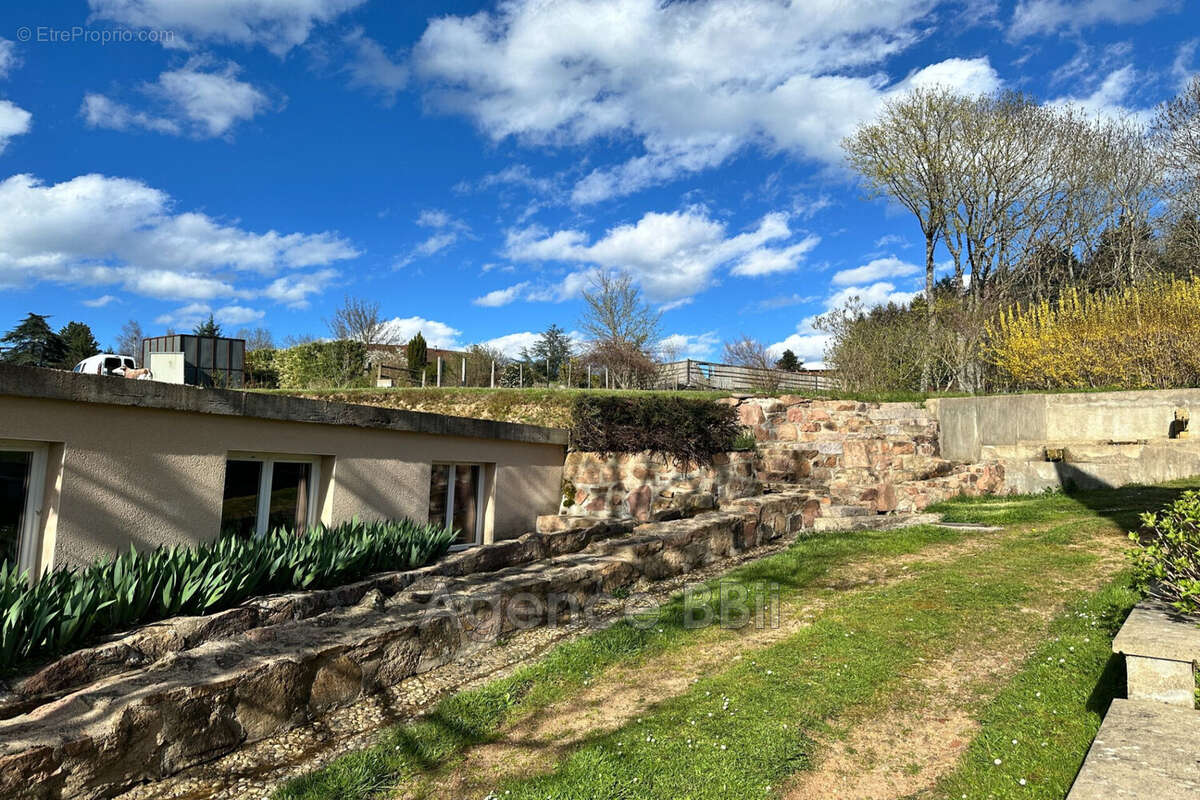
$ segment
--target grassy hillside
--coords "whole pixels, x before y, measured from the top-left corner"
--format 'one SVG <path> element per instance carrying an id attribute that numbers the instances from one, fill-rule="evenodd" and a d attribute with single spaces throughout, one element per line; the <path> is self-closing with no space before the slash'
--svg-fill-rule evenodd
<path id="1" fill-rule="evenodd" d="M 268 390 L 272 394 L 285 394 L 317 399 L 450 415 L 567 428 L 570 424 L 570 412 L 573 399 L 580 393 L 641 396 L 657 394 L 676 395 L 680 393 L 609 390 L 446 388 L 381 388 L 292 391 Z M 724 392 L 687 392 L 686 397 L 715 399 L 729 395 Z"/>

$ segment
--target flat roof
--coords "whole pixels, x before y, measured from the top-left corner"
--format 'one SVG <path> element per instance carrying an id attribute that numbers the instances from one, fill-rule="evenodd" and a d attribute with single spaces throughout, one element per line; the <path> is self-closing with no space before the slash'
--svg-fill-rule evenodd
<path id="1" fill-rule="evenodd" d="M 153 381 L 74 373 L 68 371 L 17 366 L 0 363 L 0 396 L 134 407 L 304 423 L 336 425 L 417 433 L 544 444 L 567 445 L 567 431 L 558 428 L 412 411 L 236 390 L 211 389 Z"/>

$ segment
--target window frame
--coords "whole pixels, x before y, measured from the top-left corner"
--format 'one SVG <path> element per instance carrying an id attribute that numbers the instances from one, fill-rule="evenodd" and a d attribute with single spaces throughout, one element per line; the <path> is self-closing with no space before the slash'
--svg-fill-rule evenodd
<path id="1" fill-rule="evenodd" d="M 22 528 L 19 533 L 17 559 L 18 568 L 27 572 L 32 579 L 37 573 L 37 567 L 41 557 L 41 546 L 43 526 L 45 485 L 47 473 L 49 444 L 40 442 L 0 439 L 0 451 L 27 452 L 31 454 L 24 510 L 22 516 Z"/>
<path id="2" fill-rule="evenodd" d="M 240 451 L 232 451 L 226 454 L 226 465 L 230 461 L 254 461 L 262 464 L 259 479 L 254 536 L 258 537 L 266 534 L 270 507 L 270 494 L 275 463 L 310 464 L 310 472 L 307 507 L 308 511 L 307 518 L 304 524 L 305 529 L 313 527 L 319 522 L 321 517 L 318 506 L 322 456 L 275 453 L 255 453 Z"/>
<path id="3" fill-rule="evenodd" d="M 449 467 L 450 471 L 447 485 L 445 518 L 443 523 L 446 528 L 452 528 L 454 512 L 454 491 L 457 467 L 476 467 L 480 470 L 476 494 L 476 512 L 475 541 L 468 543 L 456 543 L 451 546 L 450 551 L 459 551 L 482 545 L 485 539 L 484 525 L 486 518 L 485 508 L 487 476 L 487 464 L 479 462 L 435 461 L 431 464 L 430 483 L 432 487 L 432 468 Z"/>

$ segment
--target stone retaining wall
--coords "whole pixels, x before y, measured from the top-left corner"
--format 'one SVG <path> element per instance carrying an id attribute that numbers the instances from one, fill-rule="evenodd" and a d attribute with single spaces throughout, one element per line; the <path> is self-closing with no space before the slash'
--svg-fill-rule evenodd
<path id="1" fill-rule="evenodd" d="M 566 530 L 558 540 L 528 536 L 506 545 L 530 554 L 552 540 L 579 549 L 538 562 L 527 562 L 488 573 L 447 575 L 428 570 L 389 597 L 376 585 L 362 593 L 355 605 L 341 605 L 306 618 L 272 622 L 229 638 L 215 638 L 185 650 L 169 652 L 148 667 L 104 678 L 0 723 L 0 797 L 45 800 L 110 797 L 137 782 L 157 779 L 311 720 L 326 711 L 487 646 L 513 626 L 508 612 L 533 600 L 555 609 L 587 606 L 590 600 L 621 586 L 682 574 L 810 526 L 822 501 L 803 491 L 732 500 L 727 510 L 639 526 L 628 536 L 610 538 L 611 528 Z M 308 600 L 294 597 L 283 605 L 306 606 Z"/>
<path id="2" fill-rule="evenodd" d="M 718 454 L 711 466 L 680 466 L 667 457 L 657 457 L 647 452 L 608 454 L 585 452 L 572 452 L 567 455 L 564 467 L 564 493 L 560 514 L 571 517 L 632 519 L 644 522 L 661 517 L 667 511 L 677 511 L 684 514 L 713 509 L 724 502 L 758 494 L 761 488 L 756 476 L 754 452 L 734 452 Z"/>

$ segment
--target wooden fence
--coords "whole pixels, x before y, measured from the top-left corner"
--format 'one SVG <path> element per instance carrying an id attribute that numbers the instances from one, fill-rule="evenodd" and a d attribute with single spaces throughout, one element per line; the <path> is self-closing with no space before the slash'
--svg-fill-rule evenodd
<path id="1" fill-rule="evenodd" d="M 810 391 L 833 390 L 837 383 L 829 373 L 815 370 L 792 372 L 782 370 L 747 367 L 687 359 L 660 365 L 659 388 L 775 391 L 787 390 Z"/>
<path id="2" fill-rule="evenodd" d="M 376 386 L 429 386 L 452 387 L 469 386 L 499 388 L 528 388 L 554 386 L 561 388 L 617 388 L 611 383 L 608 369 L 603 366 L 562 365 L 555 380 L 547 382 L 540 364 L 513 362 L 504 365 L 490 362 L 469 363 L 462 359 L 437 357 L 427 370 L 411 371 L 403 367 L 377 363 L 372 370 Z M 665 390 L 703 389 L 731 391 L 822 391 L 836 388 L 836 380 L 827 372 L 815 370 L 793 372 L 737 366 L 689 359 L 660 365 L 654 385 L 642 388 Z"/>

